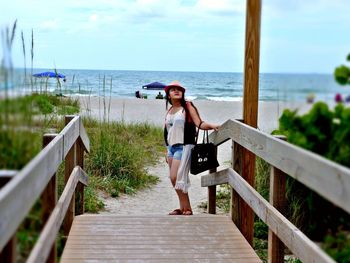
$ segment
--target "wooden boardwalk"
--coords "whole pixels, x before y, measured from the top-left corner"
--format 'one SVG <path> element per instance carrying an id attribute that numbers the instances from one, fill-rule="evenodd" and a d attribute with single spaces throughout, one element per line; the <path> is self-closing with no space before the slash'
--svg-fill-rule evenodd
<path id="1" fill-rule="evenodd" d="M 261 262 L 261 261 L 228 216 L 203 215 L 183 216 L 153 215 L 125 216 L 113 215 L 82 215 L 75 217 L 61 260 L 62 263 L 67 262 L 183 262 Z"/>

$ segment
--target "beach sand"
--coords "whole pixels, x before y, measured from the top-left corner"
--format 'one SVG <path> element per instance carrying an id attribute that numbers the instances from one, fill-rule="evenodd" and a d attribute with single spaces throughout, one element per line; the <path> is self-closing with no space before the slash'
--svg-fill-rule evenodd
<path id="1" fill-rule="evenodd" d="M 98 119 L 103 119 L 104 115 L 106 119 L 117 121 L 123 121 L 127 123 L 138 123 L 145 122 L 162 127 L 164 123 L 165 112 L 165 100 L 126 98 L 108 98 L 104 99 L 100 97 L 79 97 L 82 108 L 82 113 Z M 241 101 L 234 101 L 232 102 L 224 101 L 194 100 L 193 103 L 198 109 L 203 120 L 212 123 L 220 124 L 229 119 L 242 119 L 243 106 Z M 298 109 L 300 113 L 305 113 L 311 108 L 311 104 L 296 102 L 259 102 L 258 111 L 258 128 L 263 131 L 270 132 L 278 127 L 278 119 L 285 108 Z"/>
<path id="2" fill-rule="evenodd" d="M 158 126 L 163 127 L 165 112 L 165 100 L 150 99 L 116 98 L 106 99 L 95 97 L 80 97 L 81 106 L 83 115 L 88 115 L 96 119 L 115 121 L 123 121 L 127 123 L 141 123 L 146 122 Z M 168 176 L 168 168 L 163 158 L 155 167 L 148 167 L 148 172 L 159 177 L 160 181 L 157 185 L 151 188 L 140 191 L 135 195 L 131 196 L 127 195 L 123 195 L 117 199 L 101 195 L 106 205 L 104 213 L 131 214 L 166 214 L 176 208 L 178 208 L 178 201 L 174 190 L 171 186 Z M 233 102 L 225 102 L 202 100 L 192 101 L 198 109 L 203 120 L 212 123 L 220 124 L 229 119 L 242 119 L 242 102 L 237 101 Z M 300 113 L 304 113 L 308 111 L 312 105 L 304 103 L 280 102 L 259 102 L 258 128 L 263 131 L 269 133 L 278 127 L 278 119 L 285 108 L 298 109 Z M 207 189 L 200 186 L 200 175 L 190 175 L 192 185 L 189 192 L 192 208 L 195 213 L 201 213 L 205 210 L 198 208 L 198 205 L 207 200 Z M 218 147 L 218 159 L 220 164 L 219 171 L 230 166 L 232 142 L 228 141 Z"/>

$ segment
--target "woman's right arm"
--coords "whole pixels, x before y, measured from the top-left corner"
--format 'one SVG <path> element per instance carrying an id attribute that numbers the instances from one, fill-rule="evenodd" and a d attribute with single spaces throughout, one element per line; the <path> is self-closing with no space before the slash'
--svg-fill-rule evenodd
<path id="1" fill-rule="evenodd" d="M 221 125 L 211 124 L 206 122 L 201 120 L 201 119 L 198 112 L 194 106 L 190 103 L 188 105 L 188 109 L 190 114 L 193 121 L 197 128 L 198 127 L 200 126 L 200 129 L 207 130 L 209 130 L 214 129 L 216 132 L 220 126 Z"/>

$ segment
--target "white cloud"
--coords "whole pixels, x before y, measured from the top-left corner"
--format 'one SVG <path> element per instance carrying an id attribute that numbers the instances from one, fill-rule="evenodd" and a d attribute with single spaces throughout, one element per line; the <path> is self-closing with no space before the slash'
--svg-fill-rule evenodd
<path id="1" fill-rule="evenodd" d="M 89 17 L 89 21 L 97 21 L 99 17 L 97 14 L 93 14 Z"/>
<path id="2" fill-rule="evenodd" d="M 42 22 L 40 26 L 40 28 L 49 30 L 50 29 L 54 29 L 58 28 L 59 19 L 58 21 L 58 19 L 55 19 L 51 20 L 47 20 Z"/>
<path id="3" fill-rule="evenodd" d="M 233 0 L 215 0 L 217 1 L 209 0 L 198 0 L 195 6 L 194 5 L 194 10 L 198 11 L 202 11 L 214 14 L 223 15 L 232 15 L 240 13 L 243 13 L 245 9 L 245 1 Z"/>

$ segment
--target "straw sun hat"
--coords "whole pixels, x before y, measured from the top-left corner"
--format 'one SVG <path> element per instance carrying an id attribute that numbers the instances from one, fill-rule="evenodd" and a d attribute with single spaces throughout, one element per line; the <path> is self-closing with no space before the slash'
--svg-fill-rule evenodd
<path id="1" fill-rule="evenodd" d="M 166 86 L 164 90 L 165 90 L 166 93 L 168 93 L 170 88 L 175 87 L 180 89 L 183 93 L 185 92 L 185 88 L 181 86 L 181 85 L 178 81 L 174 81 L 172 82 L 168 85 Z"/>

